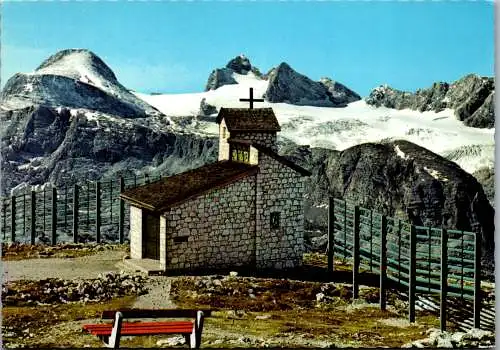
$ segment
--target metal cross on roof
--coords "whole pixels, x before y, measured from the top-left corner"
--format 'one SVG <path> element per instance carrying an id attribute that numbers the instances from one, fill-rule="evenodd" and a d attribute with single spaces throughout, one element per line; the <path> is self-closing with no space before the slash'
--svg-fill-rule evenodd
<path id="1" fill-rule="evenodd" d="M 253 88 L 250 88 L 250 98 L 247 99 L 245 98 L 240 99 L 241 102 L 250 102 L 250 109 L 253 109 L 253 102 L 264 102 L 264 99 L 254 99 L 253 96 Z"/>

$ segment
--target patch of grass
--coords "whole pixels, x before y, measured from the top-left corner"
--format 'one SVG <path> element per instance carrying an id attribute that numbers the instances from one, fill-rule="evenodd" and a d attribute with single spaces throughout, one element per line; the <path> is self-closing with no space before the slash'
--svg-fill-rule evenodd
<path id="1" fill-rule="evenodd" d="M 89 344 L 95 347 L 102 347 L 102 342 L 98 339 L 90 334 L 84 333 L 79 325 L 72 331 L 58 335 L 57 332 L 58 327 L 66 322 L 100 318 L 103 310 L 114 309 L 131 307 L 135 299 L 135 296 L 128 296 L 101 303 L 77 303 L 53 305 L 31 306 L 7 306 L 2 308 L 2 315 L 3 341 L 7 346 L 11 343 L 16 343 L 20 342 L 31 347 L 80 347 L 86 344 Z"/>
<path id="2" fill-rule="evenodd" d="M 54 245 L 34 244 L 36 245 L 15 243 L 13 244 L 2 244 L 2 261 L 11 261 L 28 259 L 47 258 L 74 258 L 96 254 L 101 251 L 114 250 L 119 250 L 124 252 L 128 252 L 130 248 L 128 244 L 86 244 L 62 243 Z"/>
<path id="3" fill-rule="evenodd" d="M 284 280 L 249 278 L 224 278 L 222 286 L 216 288 L 211 284 L 197 282 L 197 277 L 178 277 L 172 283 L 172 296 L 180 308 L 220 308 L 215 317 L 207 318 L 206 322 L 207 328 L 220 334 L 232 334 L 237 333 L 264 339 L 283 336 L 283 346 L 289 347 L 290 338 L 311 339 L 315 341 L 323 340 L 344 346 L 367 347 L 376 347 L 380 346 L 399 347 L 404 344 L 425 337 L 422 331 L 439 325 L 439 319 L 434 315 L 423 313 L 417 313 L 417 324 L 405 325 L 405 315 L 401 315 L 395 310 L 382 312 L 378 307 L 378 289 L 370 287 L 360 287 L 360 297 L 371 304 L 360 302 L 352 304 L 351 285 L 336 284 L 325 292 L 324 285 L 318 282 L 307 282 Z M 320 292 L 324 292 L 329 295 L 329 302 L 316 304 L 316 294 Z M 388 318 L 399 319 L 404 326 L 396 326 L 380 321 Z M 256 319 L 255 316 L 265 314 L 269 315 L 264 319 Z M 205 337 L 209 343 L 211 337 Z"/>
<path id="4" fill-rule="evenodd" d="M 386 325 L 380 322 L 380 319 L 398 316 L 389 312 L 371 308 L 360 309 L 349 312 L 339 308 L 335 310 L 308 310 L 276 311 L 267 312 L 271 317 L 263 320 L 254 318 L 261 313 L 248 313 L 240 319 L 234 319 L 227 316 L 222 316 L 207 318 L 205 324 L 210 333 L 225 334 L 238 334 L 268 340 L 273 338 L 275 343 L 281 338 L 282 346 L 290 347 L 294 344 L 290 338 L 308 339 L 313 345 L 313 340 L 320 340 L 329 341 L 341 346 L 370 347 L 399 347 L 405 343 L 423 338 L 423 331 L 430 327 L 436 326 L 435 318 L 419 317 L 417 324 L 402 328 Z M 205 336 L 204 341 L 208 343 L 220 337 L 215 336 Z M 300 342 L 294 346 L 301 346 Z"/>

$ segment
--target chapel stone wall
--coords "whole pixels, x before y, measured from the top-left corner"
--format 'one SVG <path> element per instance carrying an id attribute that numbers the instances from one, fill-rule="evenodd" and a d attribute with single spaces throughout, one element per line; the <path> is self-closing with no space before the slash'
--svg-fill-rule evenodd
<path id="1" fill-rule="evenodd" d="M 260 170 L 257 176 L 257 199 L 256 234 L 257 268 L 288 268 L 297 266 L 301 264 L 304 251 L 304 203 L 303 199 L 304 179 L 299 173 L 263 153 L 259 153 L 259 164 Z M 279 228 L 271 228 L 271 215 L 274 211 L 279 213 Z"/>
<path id="2" fill-rule="evenodd" d="M 269 147 L 275 151 L 277 150 L 276 137 L 276 132 L 234 132 L 231 134 L 231 138 L 243 140 L 252 141 L 263 146 Z"/>
<path id="3" fill-rule="evenodd" d="M 216 189 L 172 208 L 166 214 L 166 238 L 167 242 L 166 263 L 166 269 L 199 268 L 228 268 L 238 266 L 255 265 L 255 174 L 222 188 Z"/>

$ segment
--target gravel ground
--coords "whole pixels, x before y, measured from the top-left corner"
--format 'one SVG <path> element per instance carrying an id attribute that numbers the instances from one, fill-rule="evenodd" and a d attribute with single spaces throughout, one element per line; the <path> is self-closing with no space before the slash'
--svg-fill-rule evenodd
<path id="1" fill-rule="evenodd" d="M 99 273 L 112 272 L 118 272 L 126 268 L 121 262 L 126 253 L 119 251 L 104 251 L 95 254 L 71 259 L 67 258 L 54 258 L 32 259 L 13 261 L 3 261 L 3 282 L 19 280 L 39 280 L 47 278 L 60 278 L 69 280 L 81 278 L 86 279 L 97 278 Z M 170 299 L 171 278 L 160 276 L 150 276 L 145 284 L 149 294 L 142 295 L 138 297 L 133 306 L 135 308 L 174 308 L 175 306 Z M 130 273 L 135 274 L 131 270 Z"/>
<path id="2" fill-rule="evenodd" d="M 3 282 L 25 279 L 28 280 L 39 280 L 47 278 L 60 278 L 70 280 L 80 278 L 86 279 L 97 278 L 99 273 L 112 272 L 118 272 L 119 270 L 116 264 L 122 260 L 126 253 L 119 251 L 114 251 L 105 251 L 92 255 L 74 258 L 53 258 L 31 259 L 12 261 L 2 261 L 3 278 Z"/>

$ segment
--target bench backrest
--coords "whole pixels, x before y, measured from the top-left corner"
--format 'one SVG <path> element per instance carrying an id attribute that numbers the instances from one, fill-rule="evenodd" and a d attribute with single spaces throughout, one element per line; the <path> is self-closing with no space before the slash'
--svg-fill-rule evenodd
<path id="1" fill-rule="evenodd" d="M 197 314 L 197 311 L 203 311 L 204 317 L 210 317 L 213 310 L 206 310 L 202 309 L 198 310 L 184 309 L 121 309 L 119 310 L 107 310 L 102 312 L 101 319 L 115 319 L 115 315 L 117 311 L 122 312 L 123 318 L 186 318 L 196 318 Z"/>

